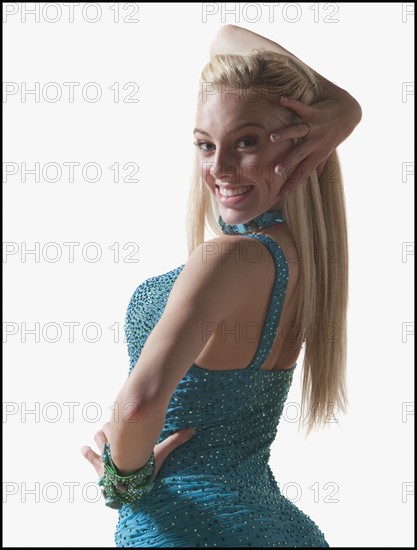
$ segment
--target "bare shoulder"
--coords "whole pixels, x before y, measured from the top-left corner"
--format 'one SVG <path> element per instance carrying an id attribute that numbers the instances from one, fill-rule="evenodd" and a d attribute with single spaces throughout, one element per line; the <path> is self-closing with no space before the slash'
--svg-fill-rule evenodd
<path id="1" fill-rule="evenodd" d="M 239 280 L 250 280 L 250 277 L 256 275 L 268 262 L 269 256 L 264 245 L 258 239 L 247 237 L 240 235 L 224 235 L 205 241 L 198 246 L 189 257 L 188 263 L 202 272 L 211 277 L 217 275 L 223 279 L 236 281 Z"/>
<path id="2" fill-rule="evenodd" d="M 189 257 L 173 288 L 174 294 L 181 293 L 182 297 L 186 296 L 188 301 L 196 306 L 210 309 L 210 304 L 217 313 L 221 312 L 221 318 L 240 305 L 243 296 L 247 298 L 249 290 L 259 282 L 259 277 L 264 278 L 267 270 L 273 275 L 273 267 L 270 262 L 269 255 L 264 246 L 257 239 L 236 235 L 224 235 L 205 241 L 196 247 Z"/>

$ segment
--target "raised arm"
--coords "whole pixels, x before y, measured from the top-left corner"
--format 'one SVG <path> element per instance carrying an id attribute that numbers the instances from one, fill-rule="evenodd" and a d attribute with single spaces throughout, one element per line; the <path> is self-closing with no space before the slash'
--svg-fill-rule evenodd
<path id="1" fill-rule="evenodd" d="M 279 138 L 275 138 L 271 134 L 271 141 L 299 138 L 305 138 L 289 152 L 285 156 L 275 168 L 278 173 L 283 174 L 287 173 L 296 166 L 296 170 L 287 180 L 281 189 L 281 194 L 286 195 L 303 182 L 312 171 L 316 170 L 319 177 L 329 157 L 339 144 L 349 137 L 362 118 L 362 110 L 358 101 L 348 92 L 330 81 L 309 67 L 316 77 L 319 84 L 319 101 L 311 106 L 292 99 L 280 98 L 281 106 L 292 109 L 301 118 L 302 122 L 279 131 Z M 220 27 L 211 44 L 209 52 L 210 59 L 217 54 L 247 54 L 252 49 L 266 49 L 299 59 L 277 43 L 253 32 L 237 26 L 228 24 Z"/>
<path id="2" fill-rule="evenodd" d="M 210 46 L 209 54 L 211 59 L 215 54 L 230 53 L 248 53 L 251 49 L 258 48 L 263 48 L 297 58 L 296 56 L 277 43 L 249 30 L 234 25 L 228 24 L 221 27 L 220 28 Z M 309 67 L 313 72 L 318 80 L 320 92 L 320 100 L 325 100 L 337 98 L 343 99 L 350 102 L 352 111 L 352 119 L 357 120 L 356 124 L 360 121 L 362 114 L 361 107 L 357 100 L 346 91 L 328 80 L 313 69 Z M 308 66 L 304 61 L 303 63 Z"/>

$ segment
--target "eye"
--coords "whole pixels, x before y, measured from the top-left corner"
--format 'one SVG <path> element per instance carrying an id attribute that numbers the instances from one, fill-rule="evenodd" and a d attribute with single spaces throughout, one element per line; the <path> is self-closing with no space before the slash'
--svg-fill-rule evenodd
<path id="1" fill-rule="evenodd" d="M 209 152 L 213 150 L 214 149 L 208 149 L 204 147 L 207 146 L 212 146 L 212 144 L 206 141 L 202 140 L 198 140 L 192 143 L 203 152 Z"/>
<path id="2" fill-rule="evenodd" d="M 257 139 L 252 136 L 247 136 L 240 139 L 236 142 L 236 147 L 239 149 L 246 149 L 253 146 L 257 144 Z M 203 140 L 197 140 L 193 142 L 195 146 L 203 152 L 207 153 L 212 152 L 215 148 L 213 144 L 207 141 Z"/>
<path id="3" fill-rule="evenodd" d="M 239 148 L 247 148 L 256 145 L 257 141 L 256 138 L 249 136 L 247 137 L 242 138 L 236 143 L 240 144 L 244 144 L 243 146 L 239 146 Z"/>

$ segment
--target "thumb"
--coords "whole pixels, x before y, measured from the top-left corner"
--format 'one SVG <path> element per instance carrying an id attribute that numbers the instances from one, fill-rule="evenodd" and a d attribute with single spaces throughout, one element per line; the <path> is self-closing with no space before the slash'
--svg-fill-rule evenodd
<path id="1" fill-rule="evenodd" d="M 170 450 L 170 452 L 177 447 L 183 444 L 194 436 L 197 430 L 193 427 L 194 428 L 189 428 L 181 430 L 170 435 L 163 443 L 167 442 L 167 446 Z"/>
<path id="2" fill-rule="evenodd" d="M 323 171 L 324 167 L 326 164 L 328 159 L 327 158 L 319 164 L 316 169 L 317 171 L 317 176 L 320 177 Z"/>
<path id="3" fill-rule="evenodd" d="M 172 452 L 178 447 L 185 443 L 194 436 L 196 432 L 195 428 L 189 428 L 178 431 L 172 434 L 163 441 L 155 446 L 155 471 L 158 472 L 163 463 L 169 455 Z"/>
<path id="4" fill-rule="evenodd" d="M 191 427 L 181 431 L 185 432 L 184 436 L 188 438 L 186 439 L 190 439 L 196 434 L 196 430 L 197 431 L 195 427 Z"/>

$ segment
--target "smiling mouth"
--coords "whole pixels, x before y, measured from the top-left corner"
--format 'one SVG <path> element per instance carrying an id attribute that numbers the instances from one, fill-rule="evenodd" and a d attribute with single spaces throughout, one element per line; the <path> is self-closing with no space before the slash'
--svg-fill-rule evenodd
<path id="1" fill-rule="evenodd" d="M 253 186 L 251 185 L 247 185 L 236 187 L 231 187 L 233 188 L 228 187 L 226 188 L 216 185 L 216 188 L 217 192 L 221 197 L 226 198 L 245 195 Z"/>
<path id="2" fill-rule="evenodd" d="M 229 207 L 233 207 L 246 201 L 253 191 L 254 187 L 253 185 L 242 186 L 230 188 L 222 188 L 217 185 L 215 187 L 215 195 L 218 202 L 223 205 Z"/>

